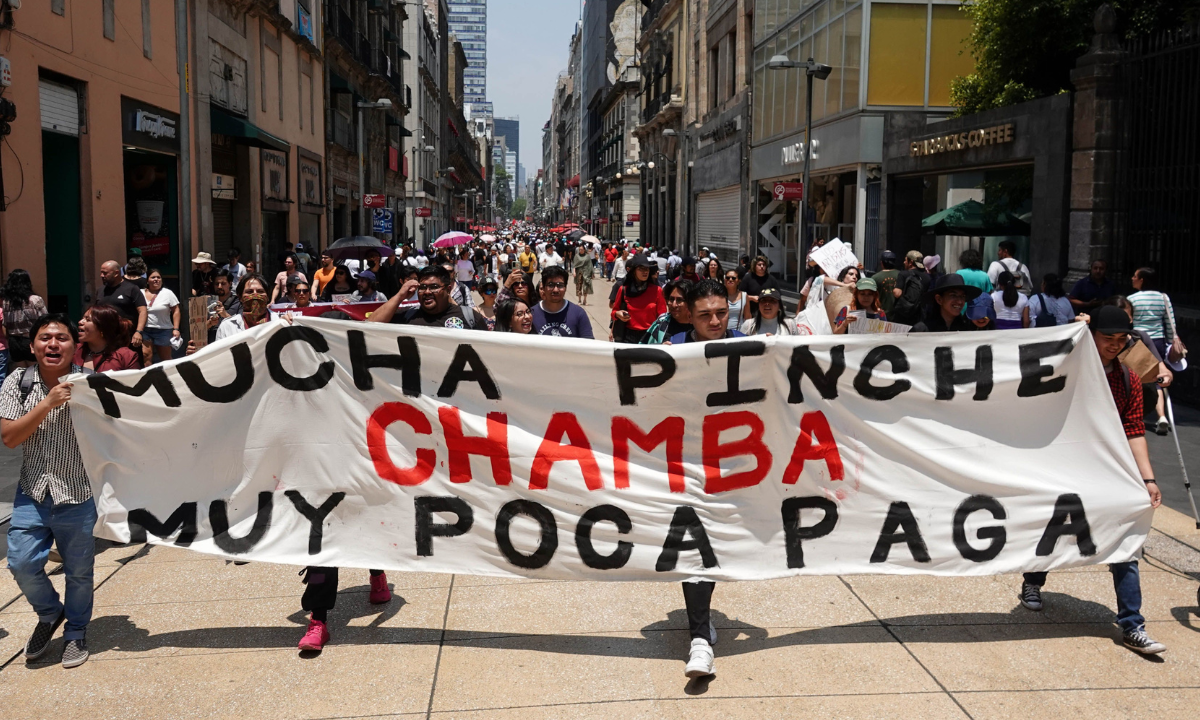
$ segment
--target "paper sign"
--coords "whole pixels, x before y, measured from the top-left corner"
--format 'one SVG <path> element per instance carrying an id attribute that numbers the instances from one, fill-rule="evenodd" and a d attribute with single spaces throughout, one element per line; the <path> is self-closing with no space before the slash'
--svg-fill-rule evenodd
<path id="1" fill-rule="evenodd" d="M 822 268 L 829 277 L 836 278 L 843 268 L 859 265 L 858 260 L 853 253 L 853 247 L 835 238 L 811 252 L 810 258 Z"/>

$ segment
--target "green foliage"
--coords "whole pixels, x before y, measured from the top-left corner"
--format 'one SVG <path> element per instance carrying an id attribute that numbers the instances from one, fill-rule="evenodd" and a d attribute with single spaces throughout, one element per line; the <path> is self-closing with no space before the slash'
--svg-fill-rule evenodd
<path id="1" fill-rule="evenodd" d="M 527 200 L 524 198 L 520 198 L 512 202 L 509 215 L 511 219 L 524 219 L 527 206 Z"/>
<path id="2" fill-rule="evenodd" d="M 1071 90 L 1070 73 L 1079 57 L 1088 51 L 1094 31 L 1093 16 L 1104 0 L 973 0 L 962 8 L 975 22 L 969 43 L 976 61 L 975 73 L 952 81 L 951 96 L 957 115 L 966 115 Z M 1200 0 L 1107 0 L 1117 15 L 1116 33 L 1126 38 L 1178 27 L 1200 17 Z"/>

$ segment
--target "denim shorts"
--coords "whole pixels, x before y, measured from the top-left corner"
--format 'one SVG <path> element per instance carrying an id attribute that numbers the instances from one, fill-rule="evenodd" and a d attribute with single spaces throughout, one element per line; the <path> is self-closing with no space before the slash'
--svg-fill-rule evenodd
<path id="1" fill-rule="evenodd" d="M 144 338 L 149 340 L 154 346 L 169 346 L 173 335 L 173 329 L 163 329 L 145 328 L 142 334 Z"/>

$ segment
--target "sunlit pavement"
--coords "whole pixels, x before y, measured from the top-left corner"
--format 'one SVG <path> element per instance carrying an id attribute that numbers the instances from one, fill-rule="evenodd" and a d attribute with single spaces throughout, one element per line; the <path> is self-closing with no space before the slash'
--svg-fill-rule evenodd
<path id="1" fill-rule="evenodd" d="M 0 681 L 4 718 L 336 718 L 402 716 L 547 718 L 866 717 L 946 717 L 1195 718 L 1200 704 L 1200 625 L 1196 597 L 1200 566 L 1200 534 L 1191 518 L 1167 507 L 1158 511 L 1141 570 L 1148 631 L 1169 648 L 1160 658 L 1143 658 L 1121 647 L 1110 577 L 1104 566 L 1052 574 L 1041 614 L 1022 610 L 1017 599 L 1019 576 L 945 578 L 876 576 L 814 577 L 718 585 L 713 602 L 719 639 L 714 680 L 690 682 L 682 675 L 688 640 L 681 593 L 675 583 L 594 583 L 506 580 L 458 575 L 390 574 L 396 597 L 386 606 L 369 605 L 366 571 L 346 570 L 337 608 L 330 615 L 332 641 L 321 654 L 299 653 L 295 647 L 304 631 L 299 568 L 258 563 L 242 566 L 172 547 L 102 545 L 97 561 L 95 617 L 87 635 L 92 658 L 78 669 L 64 670 L 57 664 L 62 648 L 61 632 L 41 664 L 27 665 L 19 652 L 36 620 L 7 572 L 0 573 Z M 1186 509 L 1183 493 L 1172 490 L 1179 470 L 1170 438 L 1151 436 L 1152 453 L 1171 505 Z M 607 335 L 607 283 L 598 280 L 589 310 L 597 338 Z M 1198 413 L 1187 413 L 1189 425 L 1180 428 L 1189 458 L 1197 458 Z"/>

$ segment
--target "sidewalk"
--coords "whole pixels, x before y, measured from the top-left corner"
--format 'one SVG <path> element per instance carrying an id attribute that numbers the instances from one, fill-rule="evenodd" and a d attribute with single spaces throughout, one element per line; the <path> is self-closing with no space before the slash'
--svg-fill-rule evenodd
<path id="1" fill-rule="evenodd" d="M 1169 647 L 1165 655 L 1146 659 L 1121 647 L 1110 577 L 1104 566 L 1052 574 L 1043 613 L 1026 612 L 1018 603 L 1019 576 L 966 577 L 822 576 L 719 585 L 713 599 L 718 675 L 710 681 L 689 681 L 682 675 L 688 640 L 680 588 L 674 583 L 607 583 L 511 580 L 458 575 L 392 574 L 395 597 L 387 606 L 369 605 L 366 571 L 346 570 L 337 608 L 329 615 L 333 642 L 319 655 L 299 654 L 295 648 L 308 618 L 300 610 L 300 568 L 259 563 L 242 566 L 174 547 L 104 547 L 97 560 L 95 618 L 89 632 L 90 662 L 69 672 L 57 664 L 62 649 L 61 630 L 46 656 L 48 664 L 27 665 L 19 652 L 36 620 L 6 570 L 0 570 L 0 680 L 5 718 L 345 718 L 378 717 L 555 718 L 901 717 L 906 718 L 1195 718 L 1200 711 L 1200 619 L 1196 595 L 1200 569 L 1200 533 L 1191 519 L 1166 507 L 1157 512 L 1141 569 L 1149 632 Z M 600 281 L 590 311 L 598 338 L 607 334 L 607 287 Z M 1156 468 L 1169 459 L 1154 442 Z M 1186 429 L 1195 444 L 1200 428 Z"/>

